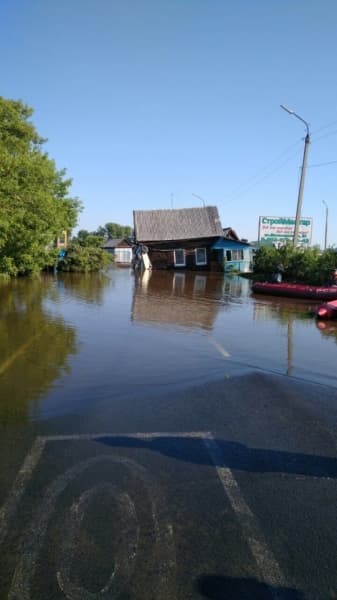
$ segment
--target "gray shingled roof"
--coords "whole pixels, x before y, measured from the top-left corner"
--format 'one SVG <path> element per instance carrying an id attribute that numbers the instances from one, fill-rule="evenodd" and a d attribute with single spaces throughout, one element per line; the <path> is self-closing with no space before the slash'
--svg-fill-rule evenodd
<path id="1" fill-rule="evenodd" d="M 135 234 L 137 241 L 164 241 L 216 237 L 223 236 L 223 232 L 219 216 L 217 207 L 213 206 L 202 207 L 183 209 L 134 211 L 134 220 Z"/>
<path id="2" fill-rule="evenodd" d="M 102 246 L 102 248 L 107 249 L 113 249 L 117 247 L 122 247 L 120 248 L 127 247 L 132 247 L 132 242 L 124 238 L 110 238 L 104 242 Z"/>
<path id="3" fill-rule="evenodd" d="M 118 244 L 122 242 L 122 238 L 109 238 L 109 239 L 105 241 L 102 247 L 105 248 L 113 248 L 117 247 Z"/>

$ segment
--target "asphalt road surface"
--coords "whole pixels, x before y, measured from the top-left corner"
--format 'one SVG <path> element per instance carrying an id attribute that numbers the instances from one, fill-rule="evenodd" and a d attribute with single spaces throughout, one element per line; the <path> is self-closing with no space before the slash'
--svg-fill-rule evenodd
<path id="1" fill-rule="evenodd" d="M 9 599 L 78 600 L 112 599 L 129 600 L 241 599 L 329 600 L 337 598 L 337 391 L 324 386 L 305 384 L 286 377 L 249 373 L 158 398 L 141 399 L 131 398 L 119 407 L 106 401 L 80 417 L 68 415 L 16 432 L 2 431 L 3 467 L 1 478 L 0 542 L 1 546 L 0 597 Z"/>

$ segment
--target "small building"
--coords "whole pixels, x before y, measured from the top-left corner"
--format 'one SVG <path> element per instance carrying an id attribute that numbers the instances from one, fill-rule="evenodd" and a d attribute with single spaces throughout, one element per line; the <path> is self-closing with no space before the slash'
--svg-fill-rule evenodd
<path id="1" fill-rule="evenodd" d="M 233 233 L 236 235 L 231 228 L 226 228 L 223 233 L 226 234 L 227 230 L 230 230 L 230 236 L 220 238 L 213 243 L 212 250 L 217 253 L 217 260 L 222 263 L 225 272 L 248 272 L 252 271 L 253 252 L 251 245 L 246 241 L 238 239 L 240 238 L 235 239 Z"/>
<path id="2" fill-rule="evenodd" d="M 131 265 L 132 259 L 132 249 L 133 245 L 131 241 L 124 239 L 109 238 L 103 245 L 102 247 L 107 251 L 114 256 L 115 263 L 120 266 L 127 266 Z"/>
<path id="3" fill-rule="evenodd" d="M 146 246 L 153 269 L 168 269 L 211 270 L 214 266 L 212 258 L 212 246 L 217 239 L 223 236 L 223 232 L 217 207 L 211 206 L 184 209 L 133 211 L 136 244 Z"/>

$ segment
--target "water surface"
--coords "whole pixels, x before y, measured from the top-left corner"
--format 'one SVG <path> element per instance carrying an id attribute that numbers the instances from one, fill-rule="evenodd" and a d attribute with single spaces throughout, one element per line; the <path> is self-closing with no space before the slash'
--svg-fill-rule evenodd
<path id="1" fill-rule="evenodd" d="M 79 414 L 96 406 L 100 410 L 114 402 L 122 403 L 123 399 L 153 397 L 199 383 L 235 375 L 257 369 L 337 387 L 337 323 L 317 323 L 312 314 L 315 304 L 307 301 L 252 295 L 249 280 L 236 276 L 227 277 L 221 274 L 159 271 L 136 276 L 131 270 L 115 268 L 104 274 L 60 274 L 35 280 L 22 279 L 1 285 L 1 316 L 0 361 L 1 391 L 0 417 L 2 424 L 22 422 L 70 413 Z"/>

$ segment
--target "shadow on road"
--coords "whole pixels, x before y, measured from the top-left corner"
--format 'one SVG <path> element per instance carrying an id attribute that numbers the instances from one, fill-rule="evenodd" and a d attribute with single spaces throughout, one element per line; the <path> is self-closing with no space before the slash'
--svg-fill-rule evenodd
<path id="1" fill-rule="evenodd" d="M 252 448 L 240 443 L 216 439 L 215 442 L 221 456 L 216 463 L 216 467 L 225 467 L 236 470 L 260 473 L 283 473 L 303 475 L 307 476 L 337 478 L 337 459 L 318 455 L 306 454 L 256 448 Z M 202 441 L 202 437 L 178 437 L 165 435 L 161 437 L 156 437 L 149 440 L 125 436 L 111 436 L 92 438 L 97 442 L 111 447 L 136 448 L 150 450 L 175 459 L 192 463 L 214 465 Z"/>
<path id="2" fill-rule="evenodd" d="M 284 600 L 304 600 L 304 595 L 292 588 L 276 587 L 265 584 L 253 579 L 235 578 L 212 575 L 203 575 L 197 579 L 195 587 L 197 592 L 206 598 L 213 600 L 271 600 L 277 598 Z"/>

